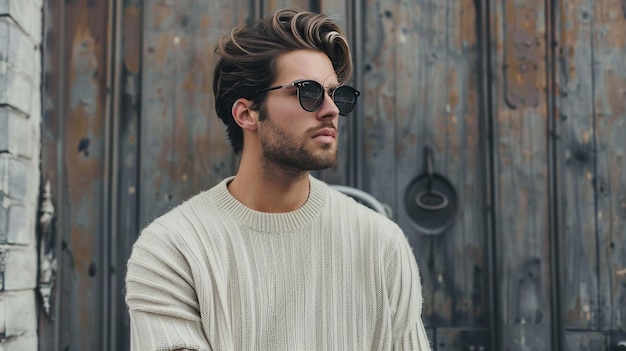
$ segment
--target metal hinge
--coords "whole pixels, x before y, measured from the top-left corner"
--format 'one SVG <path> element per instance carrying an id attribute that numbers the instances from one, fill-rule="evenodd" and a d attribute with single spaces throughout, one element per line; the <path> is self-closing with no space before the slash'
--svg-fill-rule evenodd
<path id="1" fill-rule="evenodd" d="M 57 269 L 57 263 L 55 250 L 56 236 L 56 223 L 55 209 L 52 200 L 52 196 L 50 183 L 48 180 L 45 185 L 41 203 L 39 223 L 40 227 L 40 241 L 39 264 L 39 292 L 41 296 L 44 312 L 47 317 L 51 319 L 51 313 L 50 304 L 51 296 L 54 286 Z"/>

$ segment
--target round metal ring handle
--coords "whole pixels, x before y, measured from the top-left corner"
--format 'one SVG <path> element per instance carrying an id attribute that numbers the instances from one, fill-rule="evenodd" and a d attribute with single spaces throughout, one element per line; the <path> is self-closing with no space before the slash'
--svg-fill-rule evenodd
<path id="1" fill-rule="evenodd" d="M 447 207 L 449 202 L 448 198 L 440 192 L 433 190 L 425 191 L 418 194 L 415 199 L 416 204 L 424 210 L 435 211 L 443 209 Z"/>
<path id="2" fill-rule="evenodd" d="M 434 178 L 433 163 L 433 152 L 430 146 L 426 146 L 423 151 L 424 155 L 424 166 L 428 182 L 427 191 L 422 192 L 417 195 L 415 200 L 417 205 L 424 210 L 435 211 L 446 208 L 449 202 L 447 197 L 443 194 L 433 189 Z"/>

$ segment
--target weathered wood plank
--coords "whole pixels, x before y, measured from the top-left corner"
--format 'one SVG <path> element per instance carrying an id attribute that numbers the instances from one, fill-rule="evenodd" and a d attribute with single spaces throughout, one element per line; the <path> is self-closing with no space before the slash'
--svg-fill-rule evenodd
<path id="1" fill-rule="evenodd" d="M 557 83 L 560 94 L 555 103 L 560 116 L 559 173 L 562 196 L 560 204 L 563 229 L 559 240 L 565 244 L 562 253 L 562 263 L 563 291 L 571 292 L 563 297 L 565 328 L 598 329 L 598 288 L 596 270 L 597 265 L 595 215 L 595 199 L 593 181 L 595 151 L 593 143 L 593 114 L 592 55 L 590 42 L 592 34 L 591 21 L 591 4 L 587 1 L 559 1 L 559 61 Z"/>
<path id="2" fill-rule="evenodd" d="M 592 10 L 588 1 L 559 1 L 558 62 L 556 83 L 559 95 L 556 99 L 556 107 L 559 112 L 559 122 L 560 135 L 558 153 L 560 188 L 560 215 L 562 222 L 559 240 L 564 244 L 561 253 L 563 303 L 564 327 L 569 328 L 592 329 L 598 328 L 598 305 L 596 221 L 593 182 L 595 151 L 593 136 L 593 91 L 592 78 L 593 74 L 591 44 L 592 28 L 591 24 Z"/>
<path id="3" fill-rule="evenodd" d="M 424 317 L 428 324 L 439 327 L 448 326 L 485 326 L 488 308 L 486 255 L 483 217 L 481 212 L 484 195 L 481 185 L 481 162 L 479 156 L 478 76 L 478 55 L 476 31 L 476 10 L 473 3 L 460 1 L 383 2 L 372 2 L 366 5 L 364 91 L 364 142 L 365 156 L 363 172 L 364 188 L 386 203 L 393 207 L 395 218 L 405 230 L 414 249 L 421 271 L 425 299 Z M 426 145 L 434 149 L 434 169 L 449 179 L 456 187 L 460 209 L 456 219 L 456 224 L 439 237 L 429 237 L 414 226 L 404 207 L 404 195 L 413 179 L 423 172 L 423 149 Z"/>
<path id="4" fill-rule="evenodd" d="M 124 295 L 126 265 L 134 242 L 140 230 L 139 223 L 139 194 L 140 180 L 138 176 L 140 165 L 140 154 L 141 80 L 142 65 L 141 61 L 143 21 L 143 10 L 141 0 L 125 0 L 119 9 L 121 13 L 118 28 L 121 42 L 116 44 L 122 49 L 121 62 L 117 63 L 120 70 L 115 80 L 119 83 L 113 88 L 116 93 L 115 100 L 119 110 L 113 111 L 114 133 L 112 142 L 116 144 L 118 152 L 114 159 L 113 172 L 116 176 L 111 187 L 115 194 L 111 203 L 112 207 L 111 260 L 112 265 L 111 284 L 110 340 L 112 349 L 123 351 L 130 349 L 128 338 L 130 322 Z"/>
<path id="5" fill-rule="evenodd" d="M 363 7 L 365 12 L 364 57 L 364 84 L 361 97 L 363 101 L 363 110 L 361 116 L 363 120 L 363 143 L 364 157 L 361 172 L 363 190 L 368 191 L 384 203 L 396 208 L 395 177 L 395 159 L 393 151 L 394 139 L 394 118 L 396 114 L 395 97 L 395 78 L 394 74 L 395 58 L 395 17 L 399 15 L 400 11 L 395 1 L 380 0 L 369 0 L 364 3 Z"/>
<path id="6" fill-rule="evenodd" d="M 366 162 L 371 177 L 367 184 L 374 194 L 393 206 L 397 219 L 409 237 L 421 268 L 425 296 L 424 315 L 427 321 L 437 326 L 467 325 L 472 326 L 484 317 L 486 280 L 484 274 L 484 263 L 481 229 L 469 233 L 468 227 L 480 226 L 480 215 L 472 217 L 471 212 L 480 207 L 467 208 L 462 204 L 480 199 L 477 153 L 478 149 L 478 124 L 476 95 L 467 92 L 477 90 L 469 78 L 476 62 L 475 11 L 472 3 L 454 2 L 442 4 L 431 1 L 404 3 L 396 8 L 382 6 L 377 17 L 369 17 L 381 24 L 366 33 L 375 39 L 367 41 L 374 51 L 367 53 L 365 86 L 372 97 L 366 99 L 366 107 L 379 112 L 380 116 L 366 116 Z M 462 223 L 441 237 L 433 239 L 427 237 L 413 226 L 403 206 L 404 193 L 414 177 L 423 172 L 423 148 L 427 144 L 435 149 L 435 170 L 449 177 L 461 194 L 462 215 L 456 220 Z M 461 59 L 466 54 L 474 60 Z M 391 62 L 378 64 L 383 59 Z M 470 190 L 467 196 L 463 190 Z"/>
<path id="7" fill-rule="evenodd" d="M 177 1 L 151 0 L 143 2 L 145 12 L 142 87 L 141 149 L 140 226 L 196 193 L 215 184 L 225 176 L 234 174 L 235 166 L 234 154 L 226 136 L 226 129 L 214 112 L 212 85 L 213 71 L 217 58 L 213 50 L 220 36 L 229 33 L 232 27 L 245 24 L 251 16 L 247 0 L 212 2 L 196 0 Z"/>
<path id="8" fill-rule="evenodd" d="M 593 8 L 593 34 L 592 38 L 593 52 L 592 62 L 593 74 L 593 94 L 591 102 L 594 107 L 594 124 L 596 151 L 596 166 L 593 182 L 596 204 L 598 271 L 598 293 L 599 327 L 603 330 L 622 331 L 626 330 L 626 135 L 626 2 L 619 0 L 595 0 Z"/>
<path id="9" fill-rule="evenodd" d="M 497 323 L 501 328 L 499 350 L 551 350 L 551 301 L 550 230 L 548 143 L 547 129 L 549 114 L 546 98 L 546 64 L 544 57 L 546 52 L 545 1 L 517 1 L 491 1 L 493 43 L 492 54 L 495 70 L 494 101 L 495 105 L 494 136 L 495 226 L 496 273 L 496 291 L 499 308 Z"/>
<path id="10" fill-rule="evenodd" d="M 626 239 L 626 166 L 624 146 L 626 108 L 624 104 L 626 80 L 624 56 L 626 52 L 625 40 L 626 18 L 622 1 L 562 1 L 558 2 L 560 13 L 559 20 L 560 38 L 558 76 L 557 82 L 561 93 L 557 100 L 557 107 L 560 112 L 560 143 L 559 147 L 561 176 L 561 212 L 563 231 L 559 240 L 563 243 L 563 274 L 565 327 L 595 330 L 610 330 L 623 329 L 626 324 L 626 277 L 623 272 L 626 266 L 626 258 L 623 253 Z"/>
<path id="11" fill-rule="evenodd" d="M 59 119 L 64 119 L 64 129 L 59 136 L 63 144 L 61 157 L 64 161 L 61 202 L 57 208 L 62 217 L 57 229 L 63 243 L 61 256 L 58 260 L 60 275 L 56 283 L 60 286 L 60 310 L 56 322 L 63 326 L 60 338 L 60 348 L 77 349 L 93 349 L 106 348 L 106 326 L 104 321 L 108 312 L 105 290 L 109 270 L 106 265 L 105 250 L 107 240 L 103 228 L 105 210 L 103 189 L 107 144 L 105 130 L 107 94 L 108 48 L 108 1 L 94 2 L 83 0 L 65 3 L 64 21 L 56 24 L 63 27 L 65 46 L 60 48 L 64 66 L 57 87 L 63 89 L 62 100 L 56 102 L 63 105 Z"/>

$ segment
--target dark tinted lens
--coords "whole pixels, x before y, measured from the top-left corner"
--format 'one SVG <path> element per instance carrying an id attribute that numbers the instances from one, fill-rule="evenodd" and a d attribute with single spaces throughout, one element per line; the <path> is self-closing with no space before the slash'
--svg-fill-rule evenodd
<path id="1" fill-rule="evenodd" d="M 333 98 L 334 101 L 339 110 L 339 113 L 344 116 L 349 114 L 353 109 L 355 105 L 357 97 L 359 96 L 359 92 L 355 89 L 349 86 L 340 86 L 334 91 Z"/>
<path id="2" fill-rule="evenodd" d="M 322 86 L 318 83 L 314 81 L 304 81 L 297 84 L 300 103 L 303 109 L 309 112 L 314 112 L 320 107 L 324 97 L 323 95 L 324 91 Z"/>

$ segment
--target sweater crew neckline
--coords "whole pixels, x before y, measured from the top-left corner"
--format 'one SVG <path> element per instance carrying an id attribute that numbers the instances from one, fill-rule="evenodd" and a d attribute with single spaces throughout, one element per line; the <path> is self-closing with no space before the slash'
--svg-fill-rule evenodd
<path id="1" fill-rule="evenodd" d="M 321 210 L 324 205 L 328 189 L 323 182 L 309 175 L 310 183 L 309 195 L 305 203 L 298 209 L 290 212 L 278 213 L 270 213 L 258 211 L 249 208 L 232 196 L 227 187 L 230 181 L 234 180 L 234 176 L 226 178 L 210 191 L 213 199 L 217 207 L 231 217 L 235 222 L 260 232 L 276 233 L 301 229 L 320 216 Z"/>

